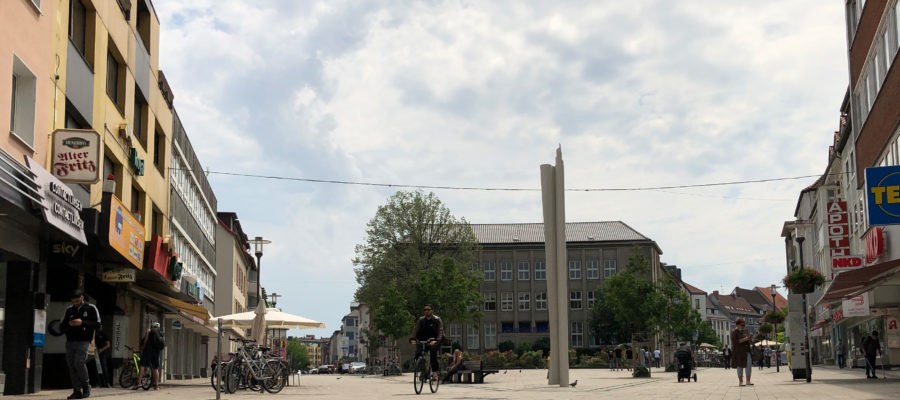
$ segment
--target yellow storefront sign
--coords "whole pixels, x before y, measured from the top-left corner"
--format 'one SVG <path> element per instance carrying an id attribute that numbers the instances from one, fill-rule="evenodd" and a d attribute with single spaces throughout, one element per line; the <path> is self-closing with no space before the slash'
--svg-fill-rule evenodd
<path id="1" fill-rule="evenodd" d="M 142 269 L 144 252 L 144 227 L 120 201 L 115 196 L 111 196 L 110 209 L 109 244 L 114 249 L 122 255 L 138 269 Z"/>

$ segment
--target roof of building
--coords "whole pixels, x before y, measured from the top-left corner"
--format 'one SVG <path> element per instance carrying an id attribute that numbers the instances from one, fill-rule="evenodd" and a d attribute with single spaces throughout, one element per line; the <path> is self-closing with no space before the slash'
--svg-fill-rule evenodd
<path id="1" fill-rule="evenodd" d="M 759 316 L 759 314 L 747 300 L 733 293 L 729 295 L 723 295 L 717 292 L 719 291 L 714 291 L 710 297 L 720 304 L 724 311 L 732 314 L 749 315 Z"/>
<path id="2" fill-rule="evenodd" d="M 755 290 L 748 289 L 744 289 L 736 286 L 732 293 L 738 296 L 743 298 L 758 310 L 770 311 L 771 307 L 771 304 L 768 299 L 764 297 L 761 293 Z"/>
<path id="3" fill-rule="evenodd" d="M 787 301 L 779 292 L 775 291 L 776 296 L 775 301 L 775 305 L 778 310 L 782 309 L 787 307 Z M 758 287 L 758 286 L 754 288 L 762 295 L 769 300 L 772 296 L 772 292 L 771 288 L 765 287 Z"/>
<path id="4" fill-rule="evenodd" d="M 623 222 L 619 221 L 601 221 L 597 222 L 576 222 L 566 223 L 566 242 L 622 241 L 648 241 L 652 240 L 641 234 Z M 479 243 L 545 243 L 544 223 L 511 223 L 509 224 L 470 224 Z"/>
<path id="5" fill-rule="evenodd" d="M 694 294 L 706 294 L 708 293 L 702 290 L 683 281 L 682 282 L 689 293 Z"/>

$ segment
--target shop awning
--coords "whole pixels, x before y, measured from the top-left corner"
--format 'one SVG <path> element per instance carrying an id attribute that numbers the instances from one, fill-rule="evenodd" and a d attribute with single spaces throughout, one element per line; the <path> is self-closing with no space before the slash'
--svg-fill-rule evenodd
<path id="1" fill-rule="evenodd" d="M 189 318 L 196 318 L 195 322 L 205 325 L 208 323 L 210 317 L 209 313 L 204 307 L 188 303 L 160 294 L 145 290 L 132 285 L 131 290 L 140 295 L 157 302 L 164 306 Z"/>
<path id="2" fill-rule="evenodd" d="M 171 313 L 166 313 L 165 316 L 168 320 L 177 320 L 182 323 L 182 327 L 179 329 L 189 329 L 206 337 L 218 337 L 218 330 L 205 324 L 201 324 L 199 320 L 183 311 L 179 311 L 179 314 Z"/>
<path id="3" fill-rule="evenodd" d="M 831 303 L 836 301 L 853 297 L 868 291 L 882 282 L 892 277 L 900 271 L 900 259 L 897 259 L 854 270 L 843 272 L 835 276 L 828 286 L 825 289 L 824 294 L 817 304 Z"/>

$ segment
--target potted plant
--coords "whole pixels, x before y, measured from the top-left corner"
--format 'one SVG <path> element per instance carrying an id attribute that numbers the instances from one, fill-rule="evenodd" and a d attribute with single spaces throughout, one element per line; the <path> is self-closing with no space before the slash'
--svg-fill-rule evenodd
<path id="1" fill-rule="evenodd" d="M 811 268 L 806 267 L 804 268 L 799 268 L 792 271 L 783 278 L 784 285 L 796 294 L 802 294 L 811 293 L 825 282 L 825 278 L 823 274 L 816 270 Z"/>

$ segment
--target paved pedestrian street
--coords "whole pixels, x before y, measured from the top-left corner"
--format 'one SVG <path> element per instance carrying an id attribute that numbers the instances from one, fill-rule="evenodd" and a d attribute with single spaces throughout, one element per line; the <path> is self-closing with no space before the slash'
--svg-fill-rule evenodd
<path id="1" fill-rule="evenodd" d="M 276 395 L 245 392 L 221 396 L 226 399 L 266 398 L 359 399 L 413 398 L 432 399 L 580 399 L 612 398 L 631 399 L 821 399 L 900 399 L 900 374 L 888 372 L 888 380 L 865 380 L 863 370 L 840 370 L 832 368 L 814 368 L 812 383 L 791 380 L 785 368 L 779 374 L 773 369 L 755 370 L 753 376 L 754 386 L 738 387 L 735 370 L 711 369 L 698 369 L 698 382 L 677 383 L 675 373 L 657 373 L 651 379 L 632 379 L 628 372 L 593 369 L 570 370 L 571 381 L 577 380 L 577 386 L 563 388 L 546 385 L 546 370 L 508 370 L 487 377 L 485 384 L 442 384 L 436 394 L 429 393 L 427 384 L 422 394 L 417 396 L 413 390 L 410 374 L 392 377 L 349 375 L 304 375 Z M 187 381 L 170 381 L 159 391 L 134 391 L 118 389 L 96 389 L 93 398 L 114 397 L 118 399 L 160 399 L 165 398 L 198 400 L 215 399 L 215 394 L 205 378 Z M 8 396 L 12 398 L 45 399 L 64 399 L 70 392 L 59 390 L 24 396 Z"/>

